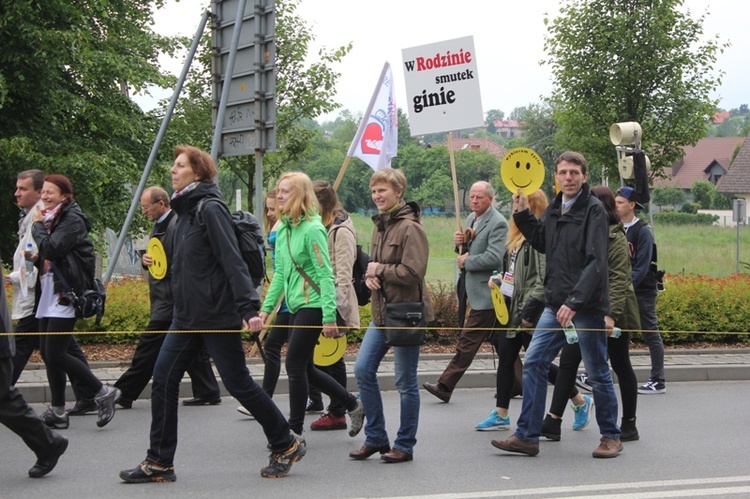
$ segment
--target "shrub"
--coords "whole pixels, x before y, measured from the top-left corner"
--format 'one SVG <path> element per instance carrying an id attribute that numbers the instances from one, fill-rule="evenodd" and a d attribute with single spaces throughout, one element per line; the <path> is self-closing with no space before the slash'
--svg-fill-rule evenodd
<path id="1" fill-rule="evenodd" d="M 720 278 L 712 278 L 705 276 L 691 275 L 669 275 L 666 279 L 666 291 L 657 296 L 657 316 L 665 343 L 676 344 L 696 341 L 741 342 L 750 341 L 747 335 L 727 334 L 750 331 L 750 309 L 747 305 L 750 300 L 750 275 L 737 274 Z"/>
<path id="2" fill-rule="evenodd" d="M 427 342 L 437 342 L 443 344 L 451 344 L 455 342 L 459 335 L 459 331 L 447 328 L 458 328 L 458 304 L 456 296 L 456 288 L 454 284 L 448 284 L 438 280 L 437 284 L 429 285 L 429 293 L 435 316 L 435 320 L 430 324 L 427 333 Z"/>
<path id="3" fill-rule="evenodd" d="M 696 214 L 700 208 L 700 205 L 697 203 L 688 202 L 683 204 L 680 211 L 683 213 L 694 214 Z"/>
<path id="4" fill-rule="evenodd" d="M 150 316 L 149 288 L 146 280 L 139 277 L 130 277 L 115 281 L 109 281 L 106 286 L 107 296 L 105 312 L 100 326 L 94 326 L 95 318 L 91 318 L 77 321 L 76 325 L 77 337 L 81 343 L 137 343 L 140 334 L 148 324 Z"/>
<path id="5" fill-rule="evenodd" d="M 653 215 L 655 224 L 672 225 L 714 225 L 712 224 L 720 218 L 716 215 L 697 213 L 693 214 L 689 213 L 665 212 L 660 212 Z"/>

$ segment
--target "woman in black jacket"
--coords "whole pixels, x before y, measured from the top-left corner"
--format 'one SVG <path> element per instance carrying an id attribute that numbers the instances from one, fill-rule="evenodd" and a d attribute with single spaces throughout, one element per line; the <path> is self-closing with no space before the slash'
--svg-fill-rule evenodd
<path id="1" fill-rule="evenodd" d="M 240 331 L 251 318 L 257 317 L 260 303 L 248 269 L 241 256 L 230 213 L 213 179 L 217 174 L 215 163 L 209 154 L 193 146 L 178 146 L 174 152 L 174 164 L 171 170 L 174 192 L 170 205 L 178 215 L 172 262 L 172 286 L 174 305 L 172 332 L 167 335 L 154 368 L 151 401 L 152 418 L 149 447 L 146 459 L 134 468 L 121 471 L 119 477 L 127 483 L 172 482 L 176 480 L 173 462 L 177 444 L 177 413 L 180 382 L 188 366 L 204 347 L 214 360 L 226 389 L 247 409 L 263 428 L 271 453 L 269 465 L 261 470 L 261 476 L 274 478 L 286 476 L 294 462 L 302 459 L 306 452 L 302 439 L 292 434 L 288 423 L 273 401 L 251 377 L 247 367 Z"/>
<path id="2" fill-rule="evenodd" d="M 74 200 L 72 184 L 66 176 L 55 174 L 46 176 L 41 193 L 44 210 L 37 209 L 33 213 L 32 234 L 39 247 L 39 255 L 43 260 L 40 269 L 41 294 L 36 315 L 40 321 L 40 332 L 73 332 L 76 320 L 76 312 L 71 300 L 71 291 L 76 296 L 81 296 L 84 291 L 93 287 L 95 263 L 93 245 L 89 237 L 90 223 Z M 46 368 L 51 394 L 51 405 L 41 417 L 48 426 L 58 429 L 69 428 L 69 417 L 65 410 L 65 396 L 66 376 L 79 381 L 89 392 L 98 394 L 95 399 L 98 411 L 97 426 L 104 427 L 115 415 L 115 402 L 119 394 L 119 390 L 101 382 L 91 371 L 86 362 L 70 354 L 68 349 L 75 336 L 71 334 L 41 335 L 40 349 Z"/>

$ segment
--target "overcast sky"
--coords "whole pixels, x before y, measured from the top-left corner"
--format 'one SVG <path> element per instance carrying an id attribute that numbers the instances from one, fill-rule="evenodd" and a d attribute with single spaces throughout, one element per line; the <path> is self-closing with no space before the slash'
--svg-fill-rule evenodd
<path id="1" fill-rule="evenodd" d="M 317 38 L 314 53 L 321 45 L 332 49 L 352 41 L 353 49 L 335 69 L 341 73 L 336 100 L 355 114 L 364 112 L 372 93 L 384 62 L 389 61 L 393 67 L 397 104 L 406 111 L 407 107 L 402 66 L 402 49 L 465 36 L 473 36 L 484 112 L 498 108 L 508 115 L 514 108 L 541 101 L 540 96 L 550 94 L 552 88 L 549 67 L 538 64 L 544 57 L 545 13 L 555 18 L 561 0 L 528 0 L 517 2 L 490 0 L 457 1 L 439 0 L 379 0 L 373 3 L 354 0 L 302 0 L 298 12 L 308 22 Z M 686 0 L 685 5 L 695 19 L 708 9 L 709 14 L 704 25 L 705 36 L 731 41 L 732 46 L 718 57 L 716 69 L 725 71 L 721 86 L 715 96 L 720 99 L 720 107 L 731 109 L 750 102 L 750 66 L 747 51 L 750 46 L 750 29 L 746 26 L 750 15 L 750 2 L 731 0 Z M 193 36 L 204 8 L 210 5 L 209 0 L 167 0 L 167 6 L 156 14 L 156 31 L 163 34 Z M 173 74 L 179 74 L 183 60 L 163 62 Z M 154 99 L 135 97 L 143 108 L 153 107 Z M 338 112 L 319 120 L 335 119 Z M 168 92 L 156 97 L 169 97 Z"/>

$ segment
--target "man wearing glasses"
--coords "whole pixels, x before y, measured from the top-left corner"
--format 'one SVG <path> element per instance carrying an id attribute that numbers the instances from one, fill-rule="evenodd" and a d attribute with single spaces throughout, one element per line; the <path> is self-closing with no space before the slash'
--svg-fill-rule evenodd
<path id="1" fill-rule="evenodd" d="M 147 252 L 142 255 L 142 264 L 145 270 L 155 264 L 166 265 L 164 272 L 149 272 L 150 321 L 146 327 L 146 331 L 159 331 L 152 333 L 143 333 L 136 348 L 130 367 L 114 384 L 122 393 L 117 404 L 128 410 L 150 381 L 161 346 L 172 323 L 173 307 L 170 266 L 172 253 L 174 228 L 177 217 L 170 207 L 170 197 L 164 189 L 154 186 L 145 189 L 140 200 L 141 209 L 149 221 L 156 223 L 149 237 L 160 240 L 166 258 L 164 262 L 155 262 L 154 256 Z M 194 398 L 183 401 L 183 405 L 218 405 L 221 401 L 220 390 L 207 355 L 199 355 L 187 371 L 191 378 Z"/>

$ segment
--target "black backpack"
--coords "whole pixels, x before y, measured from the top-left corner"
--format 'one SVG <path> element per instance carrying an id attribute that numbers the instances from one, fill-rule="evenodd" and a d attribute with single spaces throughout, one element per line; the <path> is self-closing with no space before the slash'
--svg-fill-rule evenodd
<path id="1" fill-rule="evenodd" d="M 369 255 L 363 250 L 361 244 L 356 244 L 356 256 L 352 270 L 352 281 L 359 306 L 367 305 L 370 301 L 371 297 L 371 290 L 365 285 L 365 276 L 370 259 Z M 334 246 L 335 244 L 335 240 L 337 228 L 334 232 Z"/>
<path id="2" fill-rule="evenodd" d="M 265 262 L 266 252 L 262 230 L 258 221 L 254 215 L 248 212 L 239 210 L 231 214 L 231 217 L 241 256 L 247 267 L 255 287 L 262 285 L 266 275 Z M 225 204 L 216 198 L 203 198 L 198 202 L 196 213 L 196 218 L 200 227 L 204 228 L 204 222 L 202 216 L 202 208 L 205 202 L 214 201 Z"/>
<path id="3" fill-rule="evenodd" d="M 648 273 L 641 285 L 645 287 L 654 288 L 659 292 L 663 292 L 665 288 L 663 277 L 664 277 L 665 271 L 658 268 L 658 258 L 656 241 L 654 237 L 651 261 L 649 265 Z M 634 252 L 636 252 L 639 244 L 639 235 L 641 228 L 649 225 L 644 221 L 640 219 L 630 228 L 634 230 L 632 243 Z"/>

